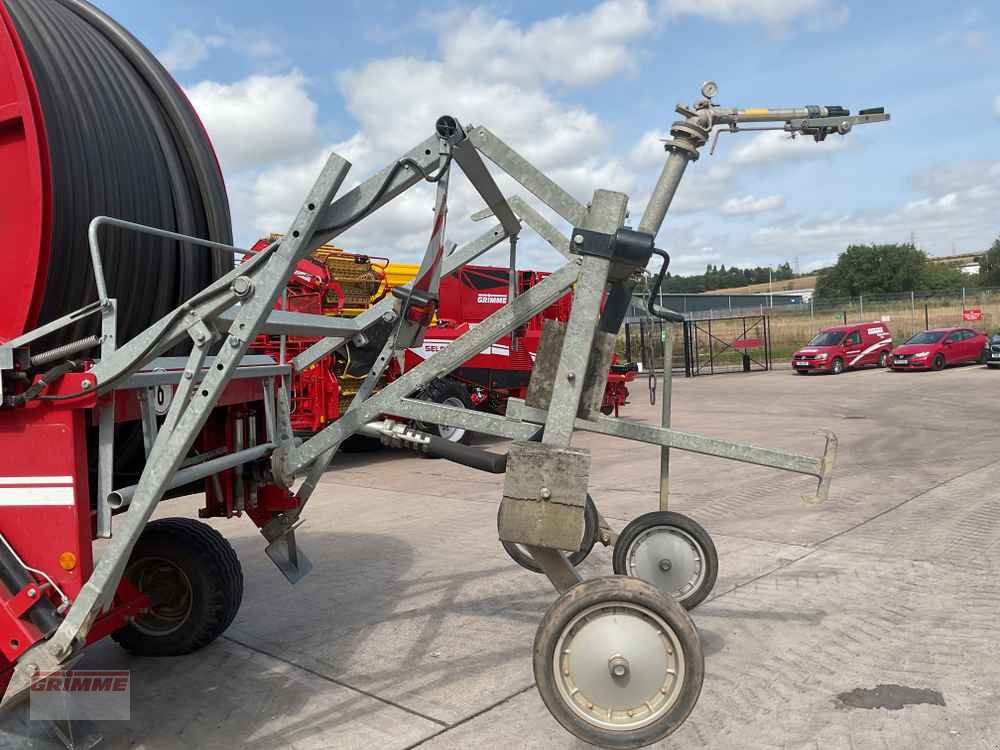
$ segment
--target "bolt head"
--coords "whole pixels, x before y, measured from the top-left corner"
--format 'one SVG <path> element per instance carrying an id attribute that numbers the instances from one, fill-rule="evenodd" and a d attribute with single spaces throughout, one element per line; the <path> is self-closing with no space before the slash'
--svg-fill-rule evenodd
<path id="1" fill-rule="evenodd" d="M 609 659 L 608 664 L 611 676 L 617 678 L 623 678 L 627 676 L 630 670 L 630 666 L 628 660 L 623 656 L 619 654 L 616 654 Z"/>
<path id="2" fill-rule="evenodd" d="M 248 276 L 238 276 L 231 284 L 231 289 L 236 295 L 241 297 L 247 295 L 252 288 L 252 283 Z"/>
<path id="3" fill-rule="evenodd" d="M 573 240 L 574 244 L 578 245 L 582 245 L 584 242 L 584 238 L 582 235 L 578 234 L 573 237 Z"/>
<path id="4" fill-rule="evenodd" d="M 33 589 L 28 589 L 26 593 L 26 596 L 31 599 L 37 598 L 38 594 L 37 590 Z"/>
<path id="5" fill-rule="evenodd" d="M 239 347 L 241 342 L 238 338 L 234 337 L 229 337 L 229 343 L 230 347 L 235 349 Z"/>
<path id="6" fill-rule="evenodd" d="M 670 571 L 672 567 L 672 562 L 668 559 L 661 559 L 658 564 L 659 569 L 664 572 Z"/>
<path id="7" fill-rule="evenodd" d="M 566 377 L 569 382 L 573 382 L 576 378 L 576 374 L 573 372 L 569 372 Z"/>
<path id="8" fill-rule="evenodd" d="M 88 380 L 84 380 L 81 384 L 81 386 L 82 390 L 86 391 L 91 389 L 93 385 L 92 381 Z"/>

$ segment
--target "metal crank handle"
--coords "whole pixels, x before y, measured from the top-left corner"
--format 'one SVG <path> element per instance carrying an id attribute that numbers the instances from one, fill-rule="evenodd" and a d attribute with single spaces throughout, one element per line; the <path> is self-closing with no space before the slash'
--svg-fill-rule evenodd
<path id="1" fill-rule="evenodd" d="M 657 305 L 655 300 L 659 295 L 669 265 L 670 259 L 669 254 L 662 250 L 654 248 L 653 253 L 661 257 L 663 262 L 655 280 L 653 287 L 650 292 L 648 303 L 648 310 L 650 314 L 658 318 L 672 322 L 684 322 L 685 319 L 683 315 L 668 308 Z"/>

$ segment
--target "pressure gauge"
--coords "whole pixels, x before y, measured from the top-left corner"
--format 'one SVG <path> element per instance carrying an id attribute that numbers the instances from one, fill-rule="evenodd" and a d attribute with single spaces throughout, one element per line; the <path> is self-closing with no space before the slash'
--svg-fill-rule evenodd
<path id="1" fill-rule="evenodd" d="M 718 93 L 718 86 L 716 82 L 712 81 L 706 81 L 701 88 L 702 95 L 707 99 L 713 99 Z"/>

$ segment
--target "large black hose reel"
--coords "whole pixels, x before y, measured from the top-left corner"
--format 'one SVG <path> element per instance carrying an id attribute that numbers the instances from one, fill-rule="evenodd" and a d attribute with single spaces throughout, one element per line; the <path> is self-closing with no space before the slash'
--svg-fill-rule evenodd
<path id="1" fill-rule="evenodd" d="M 96 299 L 96 288 L 89 256 L 87 227 L 94 216 L 106 215 L 225 243 L 232 242 L 230 213 L 221 171 L 204 128 L 179 85 L 148 50 L 112 19 L 84 0 L 3 0 L 25 53 L 44 122 L 44 140 L 51 184 L 51 234 L 45 282 L 36 324 L 43 324 Z M 128 340 L 230 268 L 233 259 L 222 252 L 112 228 L 101 229 L 102 258 L 110 295 L 118 299 L 118 340 Z M 45 339 L 44 344 L 51 347 L 97 333 L 97 320 L 90 318 Z"/>

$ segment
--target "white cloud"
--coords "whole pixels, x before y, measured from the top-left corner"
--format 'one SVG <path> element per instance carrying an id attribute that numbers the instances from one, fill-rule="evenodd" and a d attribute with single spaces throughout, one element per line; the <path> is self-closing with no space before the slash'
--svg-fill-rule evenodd
<path id="1" fill-rule="evenodd" d="M 407 150 L 432 132 L 437 117 L 452 113 L 466 123 L 485 124 L 541 168 L 571 163 L 603 146 L 606 141 L 606 134 L 597 117 L 579 107 L 563 107 L 541 89 L 526 88 L 507 82 L 485 83 L 461 69 L 438 61 L 427 61 L 410 58 L 393 58 L 372 62 L 360 69 L 343 73 L 340 80 L 347 108 L 376 147 L 388 156 Z"/>
<path id="2" fill-rule="evenodd" d="M 168 69 L 176 73 L 186 71 L 194 68 L 209 57 L 211 49 L 224 45 L 226 40 L 218 35 L 202 36 L 188 29 L 184 29 L 173 32 L 170 37 L 166 48 L 158 54 L 159 61 Z"/>
<path id="3" fill-rule="evenodd" d="M 752 195 L 748 195 L 738 198 L 732 198 L 724 202 L 719 209 L 721 213 L 729 215 L 745 215 L 756 214 L 774 210 L 783 207 L 785 203 L 784 197 L 779 195 L 773 195 L 758 198 Z"/>
<path id="4" fill-rule="evenodd" d="M 275 59 L 280 58 L 280 50 L 269 35 L 255 30 L 220 24 L 216 32 L 208 34 L 200 34 L 190 29 L 180 29 L 173 32 L 168 40 L 167 47 L 156 55 L 162 64 L 173 73 L 178 73 L 192 70 L 210 57 L 213 50 L 224 48 L 231 51 L 240 53 L 254 60 Z"/>
<path id="5" fill-rule="evenodd" d="M 754 165 L 773 164 L 786 161 L 824 158 L 835 152 L 841 151 L 849 147 L 849 143 L 844 137 L 837 135 L 828 136 L 824 141 L 817 143 L 810 137 L 791 138 L 788 134 L 782 131 L 764 131 L 750 140 L 734 148 L 728 158 L 731 164 L 742 167 Z"/>
<path id="6" fill-rule="evenodd" d="M 790 251 L 822 253 L 824 261 L 829 262 L 850 243 L 907 242 L 913 235 L 918 245 L 934 254 L 946 254 L 953 250 L 964 251 L 986 247 L 996 234 L 995 207 L 1000 199 L 1000 162 L 979 162 L 928 168 L 912 178 L 911 182 L 925 193 L 924 197 L 906 201 L 894 208 L 882 211 L 859 211 L 810 217 L 791 225 L 761 227 L 751 236 L 754 245 L 786 248 Z"/>
<path id="7" fill-rule="evenodd" d="M 204 81 L 187 88 L 186 92 L 199 114 L 214 144 L 225 171 L 236 170 L 300 156 L 317 145 L 317 106 L 305 89 L 305 79 L 301 73 L 293 71 L 284 75 L 268 76 L 256 75 L 231 84 Z"/>
<path id="8" fill-rule="evenodd" d="M 636 56 L 629 43 L 653 30 L 654 23 L 645 0 L 606 0 L 589 12 L 548 18 L 524 28 L 509 20 L 496 17 L 483 8 L 446 14 L 438 24 L 444 61 L 447 65 L 465 68 L 468 73 L 494 80 L 527 82 L 549 81 L 578 85 L 591 84 L 634 69 Z"/>
<path id="9" fill-rule="evenodd" d="M 661 0 L 661 7 L 669 16 L 698 16 L 729 24 L 760 23 L 774 32 L 785 32 L 794 24 L 800 22 L 809 31 L 819 31 L 837 27 L 846 23 L 849 17 L 849 8 L 832 0 Z"/>
<path id="10" fill-rule="evenodd" d="M 651 130 L 645 132 L 630 152 L 629 157 L 632 164 L 639 168 L 651 168 L 662 164 L 665 158 L 664 141 L 670 138 L 668 132 L 660 130 Z"/>

